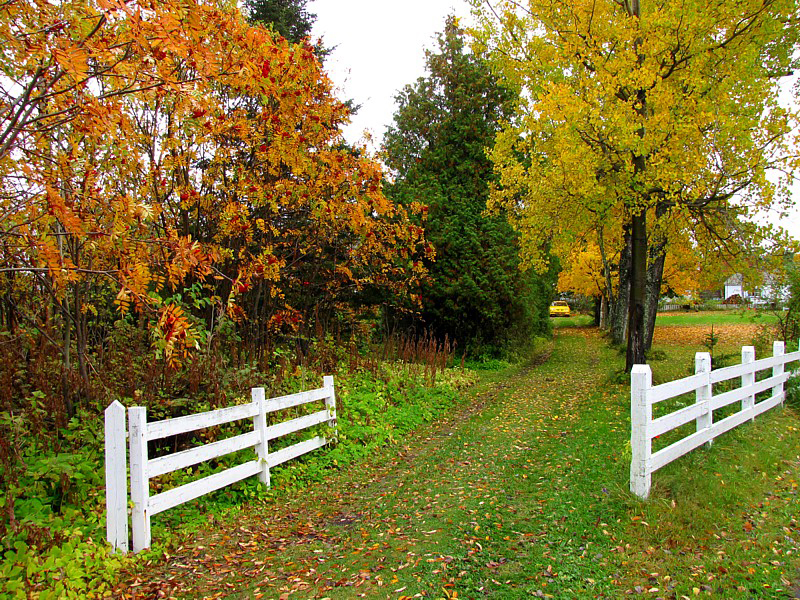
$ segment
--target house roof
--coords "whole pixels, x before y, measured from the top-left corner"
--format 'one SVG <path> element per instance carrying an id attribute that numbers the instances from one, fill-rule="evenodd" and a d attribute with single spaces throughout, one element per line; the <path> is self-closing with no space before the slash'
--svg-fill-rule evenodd
<path id="1" fill-rule="evenodd" d="M 741 285 L 743 284 L 743 276 L 740 272 L 732 275 L 726 280 L 724 285 L 728 286 Z"/>

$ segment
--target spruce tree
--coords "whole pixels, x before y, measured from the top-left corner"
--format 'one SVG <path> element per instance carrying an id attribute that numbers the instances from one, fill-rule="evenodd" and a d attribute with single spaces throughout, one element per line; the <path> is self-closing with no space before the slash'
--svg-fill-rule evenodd
<path id="1" fill-rule="evenodd" d="M 316 15 L 307 11 L 306 6 L 307 0 L 245 0 L 246 14 L 250 21 L 268 26 L 291 42 L 298 43 L 310 35 L 312 26 L 316 19 Z"/>

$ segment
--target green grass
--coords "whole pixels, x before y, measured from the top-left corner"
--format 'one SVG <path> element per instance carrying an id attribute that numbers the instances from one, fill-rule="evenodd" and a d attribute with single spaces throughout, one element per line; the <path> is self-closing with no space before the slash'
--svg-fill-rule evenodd
<path id="1" fill-rule="evenodd" d="M 592 315 L 580 314 L 575 314 L 570 317 L 550 317 L 550 322 L 554 328 L 569 327 L 579 327 L 592 326 L 594 322 Z"/>
<path id="2" fill-rule="evenodd" d="M 531 367 L 484 372 L 467 408 L 454 417 L 423 428 L 374 454 L 368 463 L 332 473 L 324 482 L 299 491 L 277 491 L 265 502 L 234 515 L 172 552 L 170 562 L 137 574 L 157 585 L 172 581 L 164 591 L 180 597 L 200 597 L 219 593 L 250 597 L 397 597 L 526 598 L 539 595 L 557 598 L 616 598 L 641 592 L 656 597 L 772 598 L 785 596 L 793 586 L 800 563 L 800 527 L 796 520 L 800 420 L 792 407 L 779 408 L 718 439 L 712 448 L 698 450 L 654 473 L 652 498 L 645 503 L 629 494 L 629 394 L 627 386 L 610 384 L 607 374 L 620 368 L 621 357 L 589 328 L 557 336 L 547 361 L 542 353 Z M 657 374 L 682 370 L 689 351 L 675 346 L 654 367 Z"/>
<path id="3" fill-rule="evenodd" d="M 662 313 L 657 316 L 656 325 L 691 325 L 695 326 L 706 325 L 734 325 L 775 323 L 778 319 L 773 312 L 749 309 L 731 310 L 721 311 L 705 311 L 678 313 L 679 312 Z"/>

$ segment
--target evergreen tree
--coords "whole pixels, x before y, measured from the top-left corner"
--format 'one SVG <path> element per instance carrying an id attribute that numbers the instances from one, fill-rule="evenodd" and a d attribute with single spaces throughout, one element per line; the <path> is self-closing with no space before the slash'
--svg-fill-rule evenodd
<path id="1" fill-rule="evenodd" d="M 484 149 L 492 144 L 500 121 L 511 111 L 512 93 L 498 83 L 486 63 L 465 49 L 464 34 L 454 17 L 449 17 L 438 42 L 438 53 L 427 52 L 427 76 L 404 88 L 397 97 L 399 106 L 384 141 L 388 164 L 396 177 L 386 193 L 396 201 L 407 204 L 417 201 L 427 206 L 427 219 L 422 222 L 427 239 L 436 247 L 436 259 L 427 264 L 431 280 L 422 289 L 422 320 L 440 338 L 446 334 L 472 352 L 507 346 L 513 337 L 525 338 L 548 330 L 547 306 L 552 292 L 552 276 L 544 277 L 520 270 L 517 237 L 504 215 L 484 215 L 493 169 Z"/>
<path id="2" fill-rule="evenodd" d="M 306 7 L 307 0 L 245 0 L 246 14 L 251 22 L 273 27 L 274 31 L 278 33 L 293 43 L 297 43 L 310 35 L 312 26 L 316 19 L 316 15 L 307 12 Z"/>

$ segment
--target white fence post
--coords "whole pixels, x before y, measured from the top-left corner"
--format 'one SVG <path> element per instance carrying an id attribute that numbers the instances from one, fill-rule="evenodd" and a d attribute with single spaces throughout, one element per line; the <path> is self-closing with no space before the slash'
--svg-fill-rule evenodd
<path id="1" fill-rule="evenodd" d="M 631 439 L 631 449 L 632 457 L 630 477 L 630 491 L 642 499 L 647 499 L 651 485 L 651 441 L 647 429 L 652 417 L 652 406 L 648 399 L 648 391 L 652 385 L 652 373 L 649 365 L 634 365 L 631 374 L 631 422 L 632 426 Z"/>
<path id="2" fill-rule="evenodd" d="M 336 411 L 336 404 L 334 384 L 334 376 L 324 376 L 323 381 L 323 385 L 326 389 L 327 395 L 325 401 L 329 415 L 328 426 L 333 429 L 332 435 L 334 439 L 338 439 L 338 431 Z"/>
<path id="3" fill-rule="evenodd" d="M 696 403 L 702 405 L 703 409 L 703 414 L 696 418 L 696 431 L 712 428 L 713 420 L 713 411 L 711 410 L 710 401 L 712 397 L 712 386 L 709 380 L 708 383 L 700 387 L 696 391 Z M 695 374 L 710 373 L 712 368 L 710 352 L 697 352 L 695 358 Z M 713 437 L 705 444 L 710 447 L 713 442 Z"/>
<path id="4" fill-rule="evenodd" d="M 774 341 L 773 346 L 773 356 L 783 356 L 785 353 L 785 343 L 782 341 Z M 785 399 L 784 386 L 782 382 L 772 388 L 772 396 L 780 395 L 782 405 Z M 780 364 L 774 366 L 772 372 L 773 377 L 783 375 L 785 367 L 785 363 L 781 362 Z"/>
<path id="5" fill-rule="evenodd" d="M 269 460 L 268 459 L 268 441 L 266 435 L 265 389 L 263 388 L 251 388 L 251 395 L 252 401 L 258 403 L 258 412 L 253 418 L 254 430 L 258 433 L 260 441 L 255 448 L 261 468 L 259 472 L 259 480 L 269 488 L 271 484 Z"/>
<path id="6" fill-rule="evenodd" d="M 116 399 L 105 411 L 105 471 L 106 493 L 106 520 L 107 540 L 115 551 L 128 553 L 127 477 L 126 439 L 125 420 L 125 407 Z"/>
<path id="7" fill-rule="evenodd" d="M 149 493 L 149 481 L 147 471 L 148 454 L 147 443 L 147 420 L 145 407 L 130 407 L 128 412 L 129 422 L 130 465 L 131 477 L 131 496 L 133 503 L 132 519 L 133 551 L 137 553 L 151 545 L 150 516 L 148 509 Z"/>
<path id="8" fill-rule="evenodd" d="M 742 364 L 747 364 L 755 362 L 755 348 L 752 346 L 746 346 L 742 348 Z M 752 411 L 755 405 L 755 394 L 749 394 L 742 398 L 742 402 L 741 407 L 742 411 Z M 741 384 L 742 388 L 746 388 L 755 384 L 755 369 L 746 373 L 741 376 Z M 750 419 L 752 421 L 755 419 L 753 414 Z"/>
<path id="9" fill-rule="evenodd" d="M 133 552 L 138 552 L 151 546 L 151 517 L 159 513 L 257 474 L 268 487 L 270 483 L 270 468 L 327 445 L 328 437 L 320 435 L 292 444 L 270 454 L 268 444 L 271 440 L 313 427 L 327 425 L 336 436 L 336 404 L 333 376 L 327 376 L 323 387 L 265 400 L 265 389 L 252 388 L 252 401 L 244 404 L 148 423 L 146 408 L 132 407 L 128 409 L 131 499 L 133 504 L 132 523 Z M 120 500 L 120 486 L 113 484 L 118 477 L 122 480 L 121 491 L 125 494 L 125 474 L 124 431 L 125 409 L 116 401 L 106 412 L 106 445 L 107 497 L 109 520 L 107 524 L 109 540 L 115 548 L 127 549 L 127 509 L 125 495 Z M 253 419 L 253 430 L 168 455 L 148 458 L 148 442 L 222 424 Z M 170 489 L 150 495 L 149 479 L 247 449 L 255 449 L 257 458 Z M 267 427 L 266 413 L 288 409 L 317 402 L 317 410 Z M 122 447 L 121 454 L 112 448 L 115 438 Z M 319 401 L 325 401 L 325 408 L 319 408 Z M 122 521 L 116 520 L 121 513 Z"/>

